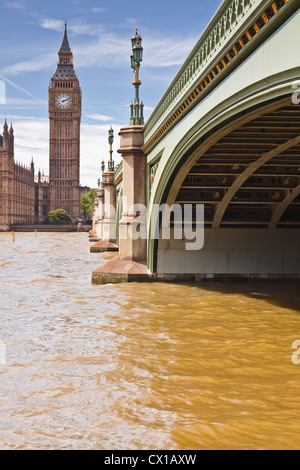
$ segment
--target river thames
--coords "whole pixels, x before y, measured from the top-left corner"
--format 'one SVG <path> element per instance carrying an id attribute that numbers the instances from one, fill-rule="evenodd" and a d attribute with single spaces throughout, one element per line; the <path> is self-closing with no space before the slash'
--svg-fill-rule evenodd
<path id="1" fill-rule="evenodd" d="M 113 256 L 109 254 L 90 254 L 88 234 L 58 234 L 41 233 L 35 238 L 33 233 L 16 233 L 15 244 L 10 233 L 0 233 L 0 272 L 1 342 L 4 353 L 0 366 L 0 449 L 112 449 L 127 450 L 150 449 L 298 449 L 300 445 L 300 410 L 299 403 L 300 367 L 292 359 L 292 343 L 300 338 L 300 283 L 292 282 L 172 284 L 160 283 L 95 286 L 91 284 L 91 272 Z"/>

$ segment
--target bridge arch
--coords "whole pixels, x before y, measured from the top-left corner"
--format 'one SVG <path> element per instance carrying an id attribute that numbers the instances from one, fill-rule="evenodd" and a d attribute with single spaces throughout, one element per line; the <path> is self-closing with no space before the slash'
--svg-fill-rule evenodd
<path id="1" fill-rule="evenodd" d="M 205 205 L 205 226 L 216 230 L 221 227 L 260 228 L 274 229 L 279 226 L 296 226 L 300 215 L 299 208 L 300 181 L 298 173 L 300 149 L 300 107 L 293 104 L 291 98 L 292 85 L 300 74 L 298 67 L 281 77 L 271 77 L 268 85 L 263 91 L 261 82 L 252 87 L 252 94 L 245 93 L 246 99 L 235 100 L 233 96 L 228 102 L 219 103 L 209 114 L 194 124 L 177 144 L 164 165 L 159 165 L 156 171 L 158 178 L 153 186 L 150 203 L 149 231 L 153 230 L 153 223 L 158 224 L 157 207 L 164 203 L 168 204 L 201 203 Z M 157 269 L 157 258 L 161 240 L 153 240 L 149 234 L 148 251 L 148 267 L 154 273 Z M 272 161 L 278 166 L 276 171 L 270 167 Z M 282 175 L 283 167 L 292 167 Z M 287 213 L 287 221 L 281 222 Z M 294 209 L 288 213 L 290 206 Z M 293 152 L 298 153 L 296 159 Z"/>
<path id="2" fill-rule="evenodd" d="M 253 1 L 250 8 L 237 20 L 236 27 L 222 43 L 222 48 L 215 51 L 199 65 L 199 57 L 230 13 L 235 2 L 228 0 L 223 3 L 145 125 L 145 143 L 143 149 L 146 154 L 150 178 L 148 204 L 148 269 L 152 272 L 158 271 L 157 258 L 161 262 L 171 245 L 151 238 L 159 221 L 159 205 L 164 204 L 195 202 L 204 203 L 206 228 L 210 229 L 210 240 L 214 239 L 224 228 L 237 227 L 261 228 L 270 232 L 277 227 L 275 239 L 278 235 L 280 227 L 296 226 L 295 216 L 299 202 L 297 171 L 298 157 L 293 160 L 293 152 L 298 153 L 299 122 L 296 115 L 295 126 L 289 126 L 288 121 L 292 114 L 298 115 L 299 107 L 292 105 L 292 96 L 295 92 L 295 83 L 300 84 L 300 68 L 291 44 L 295 44 L 299 35 L 300 12 L 294 0 L 266 1 Z M 281 160 L 281 166 L 289 160 L 292 173 L 285 174 L 282 170 L 259 174 L 263 168 L 279 165 Z M 184 262 L 172 263 L 175 273 Z M 181 248 L 178 243 L 172 257 L 176 257 Z M 273 129 L 265 125 L 270 118 L 274 123 Z M 179 92 L 174 94 L 183 79 L 185 84 Z M 300 264 L 293 268 L 300 273 Z M 243 4 L 242 0 L 237 0 L 236 6 Z M 191 76 L 185 76 L 195 66 Z M 241 233 L 232 233 L 238 238 Z"/>

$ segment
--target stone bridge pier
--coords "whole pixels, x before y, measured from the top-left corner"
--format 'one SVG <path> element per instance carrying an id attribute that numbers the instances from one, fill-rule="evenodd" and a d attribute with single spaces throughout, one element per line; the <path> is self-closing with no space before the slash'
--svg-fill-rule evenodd
<path id="1" fill-rule="evenodd" d="M 92 282 L 96 284 L 100 284 L 112 282 L 123 282 L 149 280 L 147 265 L 147 241 L 146 236 L 137 238 L 134 235 L 137 229 L 137 225 L 141 225 L 140 230 L 146 234 L 146 214 L 141 215 L 137 209 L 141 207 L 146 207 L 146 156 L 142 150 L 144 141 L 143 126 L 130 126 L 120 129 L 120 149 L 117 151 L 122 155 L 123 175 L 123 200 L 121 218 L 118 225 L 119 233 L 119 251 L 117 256 L 94 271 L 92 275 Z"/>

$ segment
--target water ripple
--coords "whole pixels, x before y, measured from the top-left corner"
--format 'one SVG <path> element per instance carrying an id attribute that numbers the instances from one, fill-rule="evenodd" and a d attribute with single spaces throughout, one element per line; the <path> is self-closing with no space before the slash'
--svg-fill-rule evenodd
<path id="1" fill-rule="evenodd" d="M 299 339 L 299 284 L 288 283 L 284 285 L 256 284 L 229 285 L 206 284 L 139 284 L 99 286 L 91 286 L 91 272 L 106 260 L 106 255 L 90 254 L 87 234 L 42 234 L 16 233 L 16 243 L 12 243 L 10 234 L 0 234 L 0 272 L 1 340 L 6 344 L 6 365 L 0 365 L 0 445 L 2 449 L 240 449 L 300 448 L 298 396 L 300 367 L 291 363 L 292 341 Z"/>

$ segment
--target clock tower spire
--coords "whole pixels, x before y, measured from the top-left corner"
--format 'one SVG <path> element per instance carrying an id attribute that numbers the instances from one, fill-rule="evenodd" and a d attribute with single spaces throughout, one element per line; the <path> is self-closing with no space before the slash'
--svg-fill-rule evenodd
<path id="1" fill-rule="evenodd" d="M 58 61 L 56 70 L 51 79 L 48 92 L 50 97 L 48 101 L 50 128 L 49 167 L 50 189 L 50 210 L 54 210 L 60 208 L 65 210 L 71 217 L 75 223 L 80 215 L 80 185 L 79 181 L 80 173 L 80 138 L 81 104 L 82 96 L 79 81 L 74 70 L 73 61 L 73 54 L 69 42 L 67 28 L 67 23 L 65 20 L 65 29 L 62 43 L 58 53 Z"/>
<path id="2" fill-rule="evenodd" d="M 72 64 L 73 60 L 73 54 L 69 44 L 68 36 L 67 31 L 67 21 L 65 18 L 65 30 L 63 39 L 61 47 L 58 53 L 58 61 L 59 65 L 68 64 Z"/>

